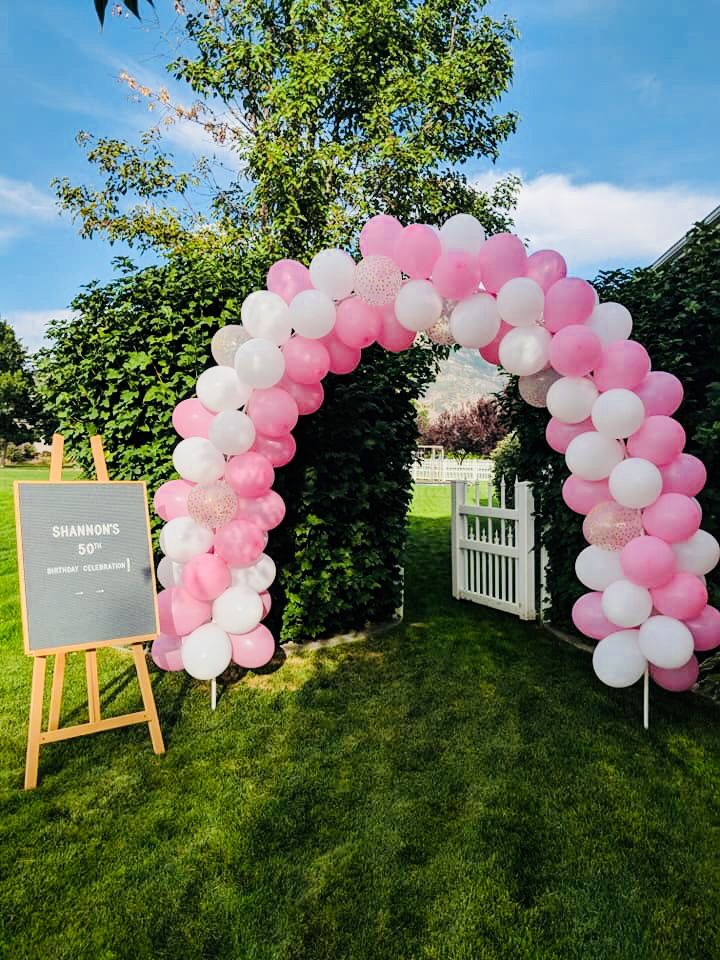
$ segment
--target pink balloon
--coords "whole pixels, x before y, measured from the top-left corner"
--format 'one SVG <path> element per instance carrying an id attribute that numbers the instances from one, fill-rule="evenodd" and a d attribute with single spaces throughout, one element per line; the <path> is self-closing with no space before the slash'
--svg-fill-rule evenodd
<path id="1" fill-rule="evenodd" d="M 273 467 L 267 457 L 255 451 L 248 451 L 231 458 L 226 465 L 225 478 L 228 483 L 239 496 L 244 498 L 261 496 L 268 492 L 274 483 L 275 475 Z"/>
<path id="2" fill-rule="evenodd" d="M 171 637 L 179 637 L 187 635 L 203 624 L 210 621 L 212 614 L 211 604 L 197 599 L 181 586 L 176 586 L 158 592 L 158 607 L 160 627 L 161 632 Z"/>
<path id="3" fill-rule="evenodd" d="M 296 403 L 300 416 L 314 413 L 321 407 L 324 400 L 324 390 L 322 384 L 318 382 L 308 383 L 297 383 L 285 375 L 278 385 L 292 396 Z"/>
<path id="4" fill-rule="evenodd" d="M 260 623 L 256 628 L 244 634 L 229 634 L 232 647 L 232 659 L 238 665 L 247 669 L 256 669 L 265 665 L 273 658 L 275 651 L 275 642 L 272 634 L 269 629 Z"/>
<path id="5" fill-rule="evenodd" d="M 696 496 L 703 488 L 707 480 L 707 471 L 702 461 L 698 458 L 690 454 L 680 453 L 668 463 L 664 464 L 660 469 L 663 480 L 663 493 L 679 493 L 691 497 Z"/>
<path id="6" fill-rule="evenodd" d="M 317 339 L 311 339 L 296 335 L 286 342 L 282 349 L 284 354 L 286 375 L 293 381 L 303 385 L 319 383 L 328 373 L 330 365 L 330 356 L 325 346 Z"/>
<path id="7" fill-rule="evenodd" d="M 272 490 L 260 497 L 239 500 L 237 518 L 251 522 L 262 530 L 267 531 L 275 528 L 283 521 L 286 512 L 286 508 L 283 498 L 276 492 Z"/>
<path id="8" fill-rule="evenodd" d="M 650 359 L 644 347 L 635 341 L 623 340 L 607 344 L 603 347 L 600 359 L 593 372 L 593 379 L 600 392 L 615 388 L 622 388 L 633 390 L 644 380 L 650 369 Z"/>
<path id="9" fill-rule="evenodd" d="M 360 233 L 359 242 L 360 250 L 364 258 L 373 255 L 381 255 L 393 258 L 395 246 L 403 230 L 402 224 L 394 217 L 386 214 L 380 214 L 369 219 L 364 225 Z"/>
<path id="10" fill-rule="evenodd" d="M 181 586 L 195 599 L 208 603 L 213 601 L 231 585 L 231 573 L 225 561 L 216 554 L 201 554 L 193 557 L 184 564 L 181 576 Z"/>
<path id="11" fill-rule="evenodd" d="M 543 319 L 545 327 L 550 331 L 555 333 L 567 326 L 584 324 L 593 311 L 596 304 L 595 293 L 591 285 L 585 280 L 575 277 L 564 277 L 552 285 L 546 292 Z"/>
<path id="12" fill-rule="evenodd" d="M 671 692 L 683 692 L 691 689 L 697 681 L 699 674 L 699 663 L 694 654 L 688 662 L 681 667 L 672 669 L 659 667 L 653 664 L 649 664 L 649 673 L 654 682 L 664 689 Z"/>
<path id="13" fill-rule="evenodd" d="M 587 481 L 575 475 L 570 475 L 563 484 L 562 493 L 563 500 L 570 509 L 579 514 L 587 514 L 596 506 L 611 499 L 608 480 L 604 479 L 599 481 Z"/>
<path id="14" fill-rule="evenodd" d="M 432 276 L 432 281 L 435 288 L 442 297 L 453 300 L 460 300 L 470 296 L 477 291 L 480 280 L 480 271 L 476 257 L 472 258 L 467 252 L 456 250 L 449 250 L 442 253 L 434 265 Z"/>
<path id="15" fill-rule="evenodd" d="M 260 593 L 259 595 L 263 605 L 263 613 L 261 619 L 265 619 L 269 613 L 271 609 L 272 605 L 272 599 L 270 593 L 267 591 Z"/>
<path id="16" fill-rule="evenodd" d="M 582 530 L 586 540 L 591 544 L 607 550 L 620 550 L 633 539 L 642 534 L 642 520 L 640 511 L 622 506 L 614 501 L 607 501 L 594 506 L 584 519 Z"/>
<path id="17" fill-rule="evenodd" d="M 361 360 L 361 350 L 356 348 L 351 348 L 337 338 L 333 332 L 322 338 L 322 342 L 327 349 L 330 356 L 330 372 L 337 374 L 347 374 L 353 371 L 359 364 Z"/>
<path id="18" fill-rule="evenodd" d="M 247 413 L 253 422 L 258 432 L 271 437 L 280 437 L 286 435 L 296 426 L 299 414 L 297 404 L 290 394 L 278 387 L 271 387 L 267 389 L 253 390 L 246 407 Z"/>
<path id="19" fill-rule="evenodd" d="M 214 538 L 214 545 L 215 553 L 223 559 L 230 567 L 245 567 L 250 566 L 257 561 L 265 547 L 265 539 L 264 532 L 256 523 L 244 518 L 237 518 L 217 531 Z M 247 501 L 240 501 L 241 504 Z"/>
<path id="20" fill-rule="evenodd" d="M 622 548 L 620 555 L 621 566 L 626 577 L 633 582 L 648 589 L 661 587 L 672 579 L 676 570 L 676 557 L 671 547 L 665 541 L 653 536 L 640 536 L 633 539 Z"/>
<path id="21" fill-rule="evenodd" d="M 411 224 L 403 229 L 396 239 L 391 256 L 402 272 L 412 279 L 426 279 L 430 277 L 434 266 L 441 253 L 441 246 L 439 235 L 429 226 L 422 224 Z"/>
<path id="22" fill-rule="evenodd" d="M 394 353 L 399 353 L 411 347 L 415 341 L 416 333 L 402 326 L 396 318 L 393 303 L 379 309 L 381 320 L 381 328 L 376 341 L 385 349 Z"/>
<path id="23" fill-rule="evenodd" d="M 196 485 L 184 479 L 174 479 L 166 482 L 159 487 L 154 496 L 154 508 L 156 512 L 163 520 L 168 521 L 178 517 L 188 515 L 187 498 Z"/>
<path id="24" fill-rule="evenodd" d="M 480 354 L 485 361 L 494 365 L 499 365 L 499 349 L 501 341 L 508 332 L 515 328 L 501 320 L 501 325 L 497 335 L 489 344 L 479 349 Z"/>
<path id="25" fill-rule="evenodd" d="M 528 258 L 523 243 L 515 234 L 501 233 L 490 237 L 485 241 L 478 254 L 476 261 L 485 290 L 491 293 L 497 293 L 508 280 L 526 275 Z"/>
<path id="26" fill-rule="evenodd" d="M 308 268 L 300 262 L 290 259 L 282 259 L 273 264 L 268 271 L 266 285 L 268 290 L 279 295 L 289 304 L 295 295 L 303 290 L 312 289 L 313 286 Z"/>
<path id="27" fill-rule="evenodd" d="M 173 427 L 182 438 L 199 437 L 208 438 L 209 427 L 215 414 L 203 406 L 199 399 L 193 397 L 181 401 L 175 408 L 172 415 Z"/>
<path id="28" fill-rule="evenodd" d="M 701 514 L 694 500 L 684 495 L 676 493 L 664 493 L 651 505 L 643 511 L 643 524 L 646 531 L 650 534 L 671 543 L 681 542 L 690 538 L 699 528 L 701 520 Z"/>
<path id="29" fill-rule="evenodd" d="M 589 418 L 577 424 L 567 424 L 560 421 L 553 417 L 548 421 L 545 433 L 548 444 L 552 449 L 559 453 L 564 454 L 571 440 L 583 433 L 587 432 L 594 431 L 594 426 L 591 419 Z"/>
<path id="30" fill-rule="evenodd" d="M 253 451 L 261 454 L 269 460 L 273 467 L 278 468 L 287 464 L 294 458 L 296 451 L 296 443 L 291 433 L 286 434 L 280 437 L 269 437 L 258 433 L 252 448 Z"/>
<path id="31" fill-rule="evenodd" d="M 571 325 L 564 327 L 556 333 L 551 342 L 549 356 L 551 365 L 558 373 L 568 377 L 582 377 L 591 372 L 600 358 L 602 351 L 602 345 L 600 340 L 594 332 L 584 325 Z"/>
<path id="32" fill-rule="evenodd" d="M 659 466 L 668 464 L 681 453 L 685 444 L 686 436 L 683 427 L 675 420 L 667 416 L 656 416 L 648 416 L 637 431 L 628 438 L 627 449 L 630 456 L 646 459 Z"/>
<path id="33" fill-rule="evenodd" d="M 610 622 L 604 615 L 602 609 L 602 592 L 591 592 L 583 595 L 574 604 L 571 615 L 573 623 L 580 632 L 593 639 L 600 640 L 612 633 L 617 631 L 618 627 Z"/>
<path id="34" fill-rule="evenodd" d="M 682 383 L 676 376 L 664 371 L 651 371 L 634 390 L 643 402 L 647 416 L 665 415 L 670 416 L 678 409 L 682 402 L 684 394 Z"/>
<path id="35" fill-rule="evenodd" d="M 708 605 L 696 616 L 684 622 L 693 635 L 695 650 L 704 652 L 720 646 L 720 611 L 713 606 Z"/>
<path id="36" fill-rule="evenodd" d="M 567 276 L 567 266 L 563 257 L 557 252 L 553 250 L 539 250 L 529 256 L 527 260 L 527 268 L 526 275 L 537 282 L 542 288 L 545 293 L 557 282 Z"/>
<path id="37" fill-rule="evenodd" d="M 357 297 L 351 297 L 341 302 L 337 308 L 334 335 L 344 346 L 357 350 L 369 346 L 375 341 L 380 331 L 382 323 L 381 317 L 377 309 Z"/>
<path id="38" fill-rule="evenodd" d="M 182 660 L 180 642 L 178 637 L 168 636 L 164 634 L 160 634 L 153 642 L 151 648 L 151 656 L 157 667 L 165 671 L 179 671 L 184 669 Z"/>
<path id="39" fill-rule="evenodd" d="M 690 573 L 679 571 L 665 584 L 651 591 L 654 606 L 661 614 L 681 620 L 687 620 L 699 615 L 708 603 L 708 595 L 706 587 L 700 578 Z"/>

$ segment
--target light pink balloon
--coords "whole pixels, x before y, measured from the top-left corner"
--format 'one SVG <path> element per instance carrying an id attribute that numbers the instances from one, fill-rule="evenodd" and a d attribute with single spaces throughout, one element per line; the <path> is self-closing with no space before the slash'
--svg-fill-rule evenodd
<path id="1" fill-rule="evenodd" d="M 608 480 L 604 479 L 599 481 L 587 481 L 575 475 L 570 475 L 565 481 L 562 488 L 562 497 L 567 506 L 576 513 L 586 515 L 596 506 L 611 499 Z"/>
<path id="2" fill-rule="evenodd" d="M 441 253 L 441 246 L 439 235 L 429 226 L 422 224 L 411 224 L 403 229 L 397 237 L 391 256 L 402 272 L 412 279 L 426 279 L 431 276 L 435 264 Z"/>
<path id="3" fill-rule="evenodd" d="M 699 528 L 701 520 L 701 514 L 694 500 L 684 495 L 675 493 L 664 493 L 651 505 L 643 511 L 643 524 L 646 531 L 650 534 L 664 540 L 669 543 L 676 543 L 689 539 Z"/>
<path id="4" fill-rule="evenodd" d="M 594 431 L 594 426 L 591 419 L 589 418 L 577 424 L 566 424 L 553 417 L 547 423 L 545 434 L 548 444 L 552 449 L 559 453 L 564 454 L 571 440 L 583 433 Z"/>
<path id="5" fill-rule="evenodd" d="M 622 340 L 607 344 L 603 347 L 600 359 L 593 372 L 593 379 L 598 389 L 603 392 L 610 389 L 619 388 L 634 390 L 646 377 L 650 369 L 650 359 L 644 347 L 635 341 Z"/>
<path id="6" fill-rule="evenodd" d="M 248 451 L 231 458 L 226 465 L 225 476 L 226 481 L 240 497 L 245 498 L 262 496 L 270 490 L 274 482 L 275 476 L 273 466 L 268 458 L 256 451 Z"/>
<path id="7" fill-rule="evenodd" d="M 269 591 L 265 591 L 259 594 L 259 595 L 263 605 L 263 610 L 262 619 L 264 620 L 270 612 L 272 605 L 272 599 Z"/>
<path id="8" fill-rule="evenodd" d="M 236 518 L 216 532 L 213 543 L 216 554 L 222 558 L 231 567 L 245 567 L 250 566 L 257 561 L 264 549 L 266 543 L 264 533 L 256 523 L 244 518 Z"/>
<path id="9" fill-rule="evenodd" d="M 610 622 L 604 615 L 602 609 L 602 592 L 591 592 L 583 595 L 576 601 L 572 609 L 571 617 L 574 624 L 581 633 L 593 639 L 600 640 L 617 631 L 618 627 Z"/>
<path id="10" fill-rule="evenodd" d="M 556 250 L 539 250 L 527 257 L 527 266 L 526 275 L 537 282 L 542 288 L 545 293 L 557 282 L 567 276 L 567 266 L 565 260 Z"/>
<path id="11" fill-rule="evenodd" d="M 694 654 L 687 663 L 681 667 L 672 669 L 659 667 L 651 663 L 649 667 L 650 676 L 657 685 L 670 692 L 683 692 L 691 689 L 698 680 L 699 672 L 699 663 Z"/>
<path id="12" fill-rule="evenodd" d="M 583 522 L 582 530 L 586 540 L 591 544 L 607 550 L 620 550 L 633 539 L 642 534 L 642 521 L 640 511 L 624 507 L 613 501 L 607 501 L 592 508 Z"/>
<path id="13" fill-rule="evenodd" d="M 296 335 L 286 342 L 282 348 L 285 360 L 285 370 L 288 378 L 300 384 L 313 384 L 318 383 L 328 374 L 330 363 L 330 356 L 325 346 L 317 339 L 311 339 Z"/>
<path id="14" fill-rule="evenodd" d="M 680 570 L 664 585 L 656 588 L 651 591 L 654 606 L 661 614 L 681 620 L 687 620 L 699 615 L 706 606 L 708 601 L 707 589 L 701 579 L 694 575 Z"/>
<path id="15" fill-rule="evenodd" d="M 567 377 L 582 377 L 591 372 L 600 358 L 602 351 L 602 345 L 600 340 L 594 332 L 585 326 L 576 324 L 564 327 L 555 334 L 551 342 L 549 353 L 550 364 L 557 372 Z"/>
<path id="16" fill-rule="evenodd" d="M 679 422 L 668 416 L 648 416 L 637 431 L 628 438 L 627 449 L 630 456 L 646 459 L 659 466 L 667 465 L 682 452 L 686 438 L 685 431 Z"/>
<path id="17" fill-rule="evenodd" d="M 366 303 L 358 297 L 351 297 L 338 304 L 334 332 L 335 337 L 346 346 L 356 350 L 364 348 L 374 343 L 381 329 L 382 321 L 378 309 Z"/>
<path id="18" fill-rule="evenodd" d="M 330 357 L 330 372 L 337 374 L 347 374 L 356 369 L 361 360 L 361 350 L 356 348 L 351 348 L 337 338 L 333 332 L 322 338 L 322 342 L 327 349 Z"/>
<path id="19" fill-rule="evenodd" d="M 499 357 L 499 350 L 501 341 L 507 333 L 515 328 L 501 320 L 500 328 L 495 338 L 486 346 L 479 349 L 480 354 L 486 362 L 490 363 L 497 366 L 500 362 Z"/>
<path id="20" fill-rule="evenodd" d="M 277 294 L 289 304 L 296 294 L 313 287 L 308 268 L 303 264 L 295 260 L 289 259 L 282 259 L 273 264 L 268 271 L 266 285 L 268 290 Z"/>
<path id="21" fill-rule="evenodd" d="M 477 291 L 480 280 L 480 271 L 476 257 L 472 257 L 464 251 L 454 250 L 449 250 L 442 253 L 434 265 L 432 276 L 432 281 L 435 288 L 442 297 L 453 300 L 460 300 L 470 296 Z"/>
<path id="22" fill-rule="evenodd" d="M 207 439 L 210 424 L 214 418 L 215 414 L 202 405 L 199 399 L 193 397 L 181 401 L 175 408 L 172 415 L 173 427 L 180 436 L 185 439 L 192 437 L 201 437 Z"/>
<path id="23" fill-rule="evenodd" d="M 276 469 L 287 464 L 294 458 L 296 451 L 296 441 L 290 432 L 280 437 L 269 437 L 258 433 L 251 449 L 265 456 Z"/>
<path id="24" fill-rule="evenodd" d="M 276 492 L 272 490 L 260 497 L 239 500 L 237 517 L 257 525 L 261 530 L 268 531 L 278 526 L 284 518 L 286 512 L 286 508 L 283 498 Z"/>
<path id="25" fill-rule="evenodd" d="M 663 480 L 663 493 L 678 493 L 693 497 L 700 493 L 707 481 L 707 471 L 702 461 L 693 455 L 685 453 L 680 453 L 668 463 L 661 466 L 660 470 Z"/>
<path id="26" fill-rule="evenodd" d="M 300 416 L 314 413 L 321 407 L 324 400 L 324 389 L 321 383 L 317 382 L 307 383 L 297 383 L 285 375 L 278 385 L 292 396 L 296 403 Z"/>
<path id="27" fill-rule="evenodd" d="M 386 214 L 379 214 L 369 219 L 364 225 L 360 233 L 359 242 L 360 250 L 363 257 L 378 255 L 393 257 L 395 246 L 403 230 L 402 224 L 394 217 Z"/>
<path id="28" fill-rule="evenodd" d="M 297 423 L 299 414 L 297 404 L 290 394 L 278 387 L 271 387 L 267 389 L 253 390 L 246 407 L 247 413 L 253 422 L 258 432 L 271 437 L 280 437 L 290 433 Z"/>
<path id="29" fill-rule="evenodd" d="M 209 528 L 216 528 L 231 520 L 234 515 L 237 505 L 237 496 L 230 486 L 223 480 L 219 480 L 206 484 L 198 485 L 188 494 L 187 505 L 189 515 L 196 523 Z"/>
<path id="30" fill-rule="evenodd" d="M 158 606 L 160 629 L 162 633 L 172 637 L 179 637 L 187 635 L 203 624 L 210 621 L 212 614 L 212 609 L 210 604 L 197 599 L 181 586 L 177 586 L 158 592 Z"/>
<path id="31" fill-rule="evenodd" d="M 696 616 L 684 622 L 693 635 L 695 650 L 704 652 L 720 646 L 720 611 L 713 606 L 708 605 Z"/>
<path id="32" fill-rule="evenodd" d="M 595 293 L 591 285 L 585 280 L 575 277 L 564 277 L 552 285 L 546 292 L 543 319 L 545 327 L 550 331 L 555 333 L 567 326 L 584 324 L 591 314 L 596 304 Z"/>
<path id="33" fill-rule="evenodd" d="M 676 568 L 676 557 L 671 547 L 665 541 L 653 536 L 640 536 L 633 539 L 622 548 L 620 555 L 621 566 L 626 577 L 633 582 L 648 589 L 660 587 L 669 582 L 675 574 Z"/>
<path id="34" fill-rule="evenodd" d="M 476 261 L 485 290 L 491 293 L 497 293 L 508 280 L 526 275 L 528 258 L 522 241 L 515 234 L 501 233 L 490 237 L 485 241 L 478 254 Z"/>
<path id="35" fill-rule="evenodd" d="M 414 343 L 416 336 L 416 332 L 403 327 L 396 318 L 393 303 L 380 308 L 381 328 L 377 338 L 379 345 L 390 352 L 398 353 L 410 348 Z"/>
<path id="36" fill-rule="evenodd" d="M 181 653 L 180 642 L 178 637 L 169 636 L 161 633 L 153 642 L 151 648 L 151 656 L 157 667 L 165 671 L 179 671 L 184 669 Z"/>
<path id="37" fill-rule="evenodd" d="M 651 371 L 634 390 L 643 402 L 647 416 L 665 415 L 670 416 L 678 409 L 682 402 L 684 394 L 682 383 L 676 376 L 664 371 Z"/>
<path id="38" fill-rule="evenodd" d="M 257 669 L 265 665 L 272 660 L 276 648 L 273 636 L 269 629 L 260 623 L 256 628 L 244 634 L 229 634 L 232 647 L 232 659 L 238 665 L 246 669 Z"/>
<path id="39" fill-rule="evenodd" d="M 181 586 L 193 597 L 198 600 L 209 603 L 215 599 L 231 585 L 231 574 L 228 566 L 224 560 L 216 554 L 201 554 L 193 557 L 184 564 L 181 576 Z"/>
<path id="40" fill-rule="evenodd" d="M 184 479 L 174 479 L 166 482 L 159 487 L 154 496 L 154 508 L 156 512 L 163 520 L 168 521 L 178 517 L 188 515 L 187 498 L 196 485 Z"/>

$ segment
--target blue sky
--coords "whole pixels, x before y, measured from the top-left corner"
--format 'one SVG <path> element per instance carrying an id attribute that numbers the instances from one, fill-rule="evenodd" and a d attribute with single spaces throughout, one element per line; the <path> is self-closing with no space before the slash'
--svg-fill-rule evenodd
<path id="1" fill-rule="evenodd" d="M 515 44 L 516 80 L 503 105 L 521 112 L 519 131 L 506 145 L 495 169 L 482 160 L 468 170 L 481 187 L 509 170 L 520 174 L 524 181 L 516 218 L 517 230 L 535 246 L 557 246 L 568 258 L 572 271 L 592 278 L 597 269 L 650 262 L 720 201 L 720 127 L 717 122 L 720 86 L 715 43 L 720 29 L 720 0 L 697 0 L 691 5 L 627 0 L 492 0 L 489 10 L 496 14 L 507 12 L 517 20 L 522 38 Z M 81 241 L 68 219 L 57 215 L 48 181 L 62 174 L 82 183 L 94 177 L 74 139 L 78 129 L 132 138 L 151 121 L 145 108 L 132 102 L 117 78 L 122 68 L 151 82 L 161 78 L 165 59 L 161 35 L 176 23 L 172 0 L 156 0 L 157 15 L 140 26 L 134 19 L 109 17 L 101 34 L 90 0 L 34 0 L 33 4 L 0 4 L 0 312 L 9 318 L 30 348 L 39 345 L 48 318 L 63 312 L 83 282 L 112 277 L 112 258 L 123 251 L 100 240 Z M 205 147 L 195 128 L 170 128 L 177 160 L 185 163 Z"/>

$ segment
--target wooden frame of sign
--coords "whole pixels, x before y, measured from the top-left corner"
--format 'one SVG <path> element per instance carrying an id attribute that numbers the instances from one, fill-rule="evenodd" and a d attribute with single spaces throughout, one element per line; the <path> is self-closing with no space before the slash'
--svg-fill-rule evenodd
<path id="1" fill-rule="evenodd" d="M 23 633 L 25 653 L 33 657 L 33 668 L 24 789 L 33 789 L 37 784 L 40 748 L 43 744 L 139 723 L 147 723 L 153 749 L 156 754 L 164 754 L 164 745 L 142 643 L 155 639 L 159 631 L 157 600 L 151 562 L 150 567 L 151 585 L 155 616 L 155 632 L 145 634 L 61 645 L 55 645 L 34 649 L 30 636 L 20 503 L 20 487 L 28 484 L 62 483 L 64 438 L 57 433 L 52 440 L 49 481 L 16 481 L 14 485 L 15 499 L 15 512 Z M 102 719 L 97 662 L 97 648 L 121 644 L 131 646 L 144 709 L 134 713 Z M 61 729 L 60 720 L 66 653 L 84 651 L 88 701 L 89 721 Z M 145 490 L 144 483 L 109 480 L 101 438 L 95 434 L 90 440 L 97 481 L 66 481 L 67 485 L 95 483 L 107 484 L 138 483 Z M 55 656 L 47 730 L 43 731 L 43 705 L 47 656 Z M 152 550 L 149 518 L 145 507 L 148 553 L 152 558 Z"/>

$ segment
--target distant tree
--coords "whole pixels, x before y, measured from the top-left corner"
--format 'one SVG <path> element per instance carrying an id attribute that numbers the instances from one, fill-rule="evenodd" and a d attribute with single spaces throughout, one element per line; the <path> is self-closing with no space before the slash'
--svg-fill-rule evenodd
<path id="1" fill-rule="evenodd" d="M 461 462 L 469 455 L 488 456 L 507 432 L 507 428 L 500 418 L 497 400 L 491 396 L 484 396 L 461 407 L 442 412 L 435 420 L 431 421 L 424 433 L 424 442 L 443 446 L 448 451 L 454 453 Z"/>
<path id="2" fill-rule="evenodd" d="M 17 445 L 32 442 L 38 438 L 39 430 L 38 424 L 39 410 L 33 376 L 25 350 L 18 340 L 11 326 L 0 318 L 0 467 L 4 467 L 9 443 Z"/>

